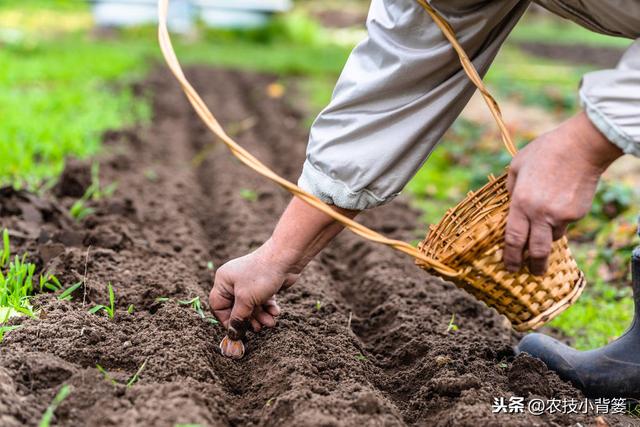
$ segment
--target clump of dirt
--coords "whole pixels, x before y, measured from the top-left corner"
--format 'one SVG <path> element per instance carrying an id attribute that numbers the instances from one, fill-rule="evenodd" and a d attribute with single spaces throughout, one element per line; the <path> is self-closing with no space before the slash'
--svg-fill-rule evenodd
<path id="1" fill-rule="evenodd" d="M 316 426 L 405 425 L 453 426 L 504 425 L 594 425 L 593 414 L 493 414 L 493 398 L 519 396 L 582 398 L 581 393 L 559 379 L 540 362 L 525 356 L 514 358 L 512 347 L 516 338 L 502 318 L 450 284 L 425 274 L 406 257 L 344 233 L 309 266 L 295 286 L 280 297 L 284 312 L 276 328 L 248 337 L 246 358 L 236 362 L 220 356 L 217 345 L 225 332 L 208 317 L 206 303 L 215 267 L 260 245 L 268 236 L 290 196 L 237 164 L 198 121 L 172 78 L 158 70 L 143 86 L 154 95 L 154 122 L 149 128 L 105 135 L 112 140 L 101 163 L 101 182 L 119 184 L 113 197 L 91 202 L 95 212 L 79 223 L 68 217 L 68 207 L 86 185 L 86 169 L 69 162 L 56 196 L 42 198 L 9 189 L 0 189 L 0 222 L 11 230 L 15 248 L 29 251 L 42 270 L 55 274 L 66 285 L 83 282 L 70 301 L 60 301 L 48 292 L 34 298 L 40 313 L 38 319 L 20 319 L 21 328 L 8 333 L 0 346 L 0 425 L 8 426 L 34 425 L 63 383 L 71 386 L 71 393 L 55 412 L 56 425 L 172 426 L 183 422 L 210 426 L 243 425 Z M 302 114 L 285 101 L 265 97 L 266 88 L 276 77 L 198 67 L 187 73 L 225 125 L 239 130 L 239 141 L 282 175 L 295 180 L 304 158 L 306 132 L 299 127 Z M 362 216 L 364 222 L 397 238 L 414 239 L 418 215 L 402 199 Z M 95 304 L 108 304 L 107 284 L 112 284 L 116 295 L 115 317 L 87 313 Z M 190 304 L 197 296 L 205 309 L 205 319 Z M 256 192 L 257 201 L 241 197 L 241 188 Z M 145 364 L 137 382 L 129 388 L 125 384 Z M 447 330 L 454 312 L 458 331 Z M 97 363 L 108 372 L 108 379 L 96 368 Z M 612 423 L 629 421 L 611 418 Z"/>
<path id="2" fill-rule="evenodd" d="M 83 196 L 91 184 L 92 179 L 91 172 L 91 168 L 88 162 L 79 160 L 72 158 L 68 158 L 65 162 L 65 166 L 54 188 L 54 193 L 59 197 L 70 197 L 79 198 Z"/>

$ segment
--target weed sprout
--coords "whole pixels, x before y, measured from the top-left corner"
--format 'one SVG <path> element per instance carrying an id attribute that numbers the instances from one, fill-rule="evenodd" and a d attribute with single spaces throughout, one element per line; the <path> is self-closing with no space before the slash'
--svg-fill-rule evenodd
<path id="1" fill-rule="evenodd" d="M 38 426 L 41 427 L 49 427 L 51 423 L 55 411 L 58 407 L 69 395 L 71 390 L 69 385 L 65 384 L 60 389 L 44 413 Z"/>
<path id="2" fill-rule="evenodd" d="M 109 301 L 109 306 L 101 305 L 97 305 L 93 307 L 89 310 L 89 313 L 95 314 L 103 310 L 106 312 L 109 318 L 113 319 L 115 315 L 115 295 L 111 284 L 109 281 L 108 285 Z"/>

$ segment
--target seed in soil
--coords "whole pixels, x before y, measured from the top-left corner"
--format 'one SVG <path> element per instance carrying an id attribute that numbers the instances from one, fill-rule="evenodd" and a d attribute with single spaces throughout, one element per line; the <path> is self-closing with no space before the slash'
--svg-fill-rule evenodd
<path id="1" fill-rule="evenodd" d="M 240 359 L 244 356 L 245 350 L 244 343 L 240 340 L 232 340 L 227 334 L 222 340 L 219 345 L 222 355 L 229 358 L 234 359 Z"/>

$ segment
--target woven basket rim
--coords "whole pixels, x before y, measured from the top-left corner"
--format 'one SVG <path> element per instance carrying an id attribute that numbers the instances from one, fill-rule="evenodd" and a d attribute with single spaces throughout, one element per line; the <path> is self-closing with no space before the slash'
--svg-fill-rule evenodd
<path id="1" fill-rule="evenodd" d="M 542 326 L 560 314 L 572 305 L 579 297 L 582 293 L 585 287 L 587 282 L 583 272 L 579 269 L 579 277 L 570 293 L 538 315 L 531 319 L 525 322 L 516 324 L 512 323 L 512 327 L 519 332 L 525 332 L 530 330 L 534 330 Z"/>

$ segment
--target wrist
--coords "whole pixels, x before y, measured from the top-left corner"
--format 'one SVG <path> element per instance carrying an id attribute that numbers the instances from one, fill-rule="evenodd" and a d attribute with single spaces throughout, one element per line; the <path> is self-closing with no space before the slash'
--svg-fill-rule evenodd
<path id="1" fill-rule="evenodd" d="M 283 274 L 299 274 L 305 266 L 304 263 L 305 256 L 304 252 L 291 247 L 292 246 L 284 242 L 280 242 L 272 236 L 258 249 L 261 258 L 270 265 Z"/>
<path id="2" fill-rule="evenodd" d="M 572 134 L 570 140 L 574 142 L 572 149 L 575 153 L 587 162 L 598 174 L 602 174 L 613 162 L 624 154 L 621 149 L 609 141 L 591 121 L 585 113 L 581 112 L 575 116 L 568 122 L 570 131 Z"/>

